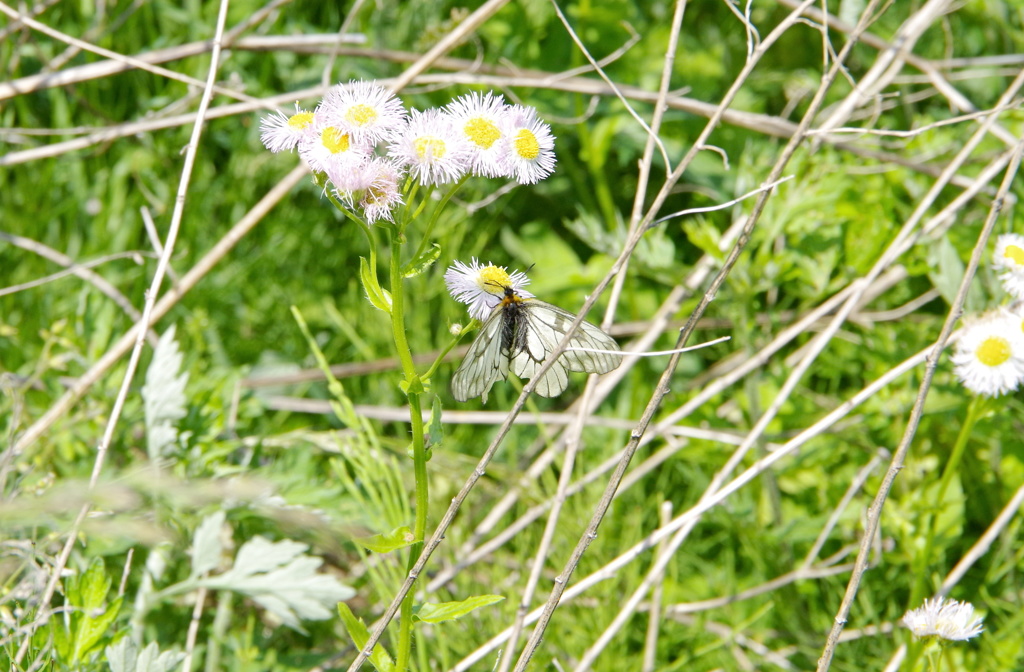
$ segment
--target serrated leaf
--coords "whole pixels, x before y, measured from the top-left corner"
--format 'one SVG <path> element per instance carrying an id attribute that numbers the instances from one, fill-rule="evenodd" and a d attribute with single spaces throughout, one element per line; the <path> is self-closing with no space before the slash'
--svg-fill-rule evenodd
<path id="1" fill-rule="evenodd" d="M 388 533 L 377 534 L 367 537 L 357 537 L 352 540 L 362 547 L 373 552 L 380 553 L 387 553 L 402 548 L 404 548 L 414 543 L 414 536 L 411 530 L 408 526 L 401 526 Z"/>
<path id="2" fill-rule="evenodd" d="M 105 565 L 102 558 L 94 558 L 90 563 L 86 571 L 81 577 L 79 583 L 78 595 L 80 602 L 74 605 L 80 607 L 87 614 L 102 607 L 105 601 L 106 596 L 112 584 L 112 580 L 105 570 Z"/>
<path id="3" fill-rule="evenodd" d="M 124 637 L 115 643 L 106 647 L 104 653 L 110 667 L 110 672 L 169 672 L 177 667 L 186 655 L 182 652 L 172 651 L 160 652 L 157 642 L 152 642 L 139 652 L 131 637 Z"/>
<path id="4" fill-rule="evenodd" d="M 430 247 L 419 254 L 402 267 L 401 272 L 403 278 L 411 278 L 421 274 L 434 264 L 441 254 L 442 249 L 440 245 L 436 243 L 432 243 Z"/>
<path id="5" fill-rule="evenodd" d="M 187 415 L 185 389 L 188 379 L 188 373 L 180 373 L 183 361 L 183 357 L 174 338 L 176 329 L 172 324 L 161 336 L 154 352 L 153 359 L 146 373 L 146 379 L 142 391 L 144 403 L 147 437 L 147 452 L 152 461 L 166 456 L 178 437 L 177 422 Z"/>
<path id="6" fill-rule="evenodd" d="M 83 660 L 105 634 L 117 616 L 124 597 L 118 597 L 102 613 L 95 615 L 86 612 L 75 634 L 74 649 L 71 660 Z"/>
<path id="7" fill-rule="evenodd" d="M 374 272 L 367 261 L 364 257 L 360 257 L 360 278 L 369 301 L 375 307 L 384 312 L 390 314 L 392 302 L 390 293 L 380 287 Z"/>
<path id="8" fill-rule="evenodd" d="M 438 603 L 424 603 L 414 610 L 414 617 L 418 620 L 430 623 L 437 623 L 457 619 L 479 608 L 505 600 L 504 596 L 496 595 L 482 595 L 471 597 L 461 601 Z"/>
<path id="9" fill-rule="evenodd" d="M 279 542 L 272 542 L 260 536 L 257 536 L 243 544 L 237 553 L 234 566 L 229 573 L 242 576 L 271 571 L 285 565 L 293 559 L 301 555 L 308 549 L 308 545 L 288 540 L 283 540 Z"/>
<path id="10" fill-rule="evenodd" d="M 185 657 L 185 653 L 178 651 L 170 651 L 160 652 L 159 648 L 156 642 L 152 642 L 139 653 L 137 660 L 135 672 L 170 672 L 178 667 L 181 662 Z"/>
<path id="11" fill-rule="evenodd" d="M 339 603 L 338 612 L 349 635 L 356 647 L 360 650 L 364 648 L 370 637 L 370 633 L 361 619 L 357 619 L 348 606 L 343 603 Z M 395 665 L 393 660 L 384 647 L 379 643 L 374 646 L 373 653 L 368 659 L 378 672 L 393 672 Z"/>
<path id="12" fill-rule="evenodd" d="M 110 667 L 110 672 L 136 672 L 136 664 L 138 656 L 137 648 L 131 637 L 127 636 L 122 638 L 115 643 L 107 646 L 104 651 L 104 654 Z"/>
<path id="13" fill-rule="evenodd" d="M 300 619 L 323 620 L 331 617 L 333 607 L 339 602 L 355 595 L 355 591 L 330 575 L 317 573 L 321 559 L 305 555 L 306 545 L 286 540 L 274 543 L 257 536 L 242 546 L 238 553 L 235 565 L 231 570 L 220 575 L 199 580 L 198 584 L 216 590 L 229 590 L 246 595 L 272 613 L 285 624 L 300 632 L 305 632 L 299 623 Z"/>
<path id="14" fill-rule="evenodd" d="M 222 549 L 220 534 L 226 515 L 224 511 L 219 511 L 203 519 L 198 527 L 194 536 L 192 554 L 192 568 L 191 575 L 194 579 L 207 572 L 216 568 L 220 560 Z"/>

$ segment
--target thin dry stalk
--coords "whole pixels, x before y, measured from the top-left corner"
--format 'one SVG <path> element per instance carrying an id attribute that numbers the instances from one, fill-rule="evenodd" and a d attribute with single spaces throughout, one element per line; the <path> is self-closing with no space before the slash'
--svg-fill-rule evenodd
<path id="1" fill-rule="evenodd" d="M 1017 173 L 1024 150 L 1024 138 L 1015 149 L 1001 185 L 973 251 L 956 297 L 938 338 L 928 356 L 923 378 L 903 436 L 893 456 L 889 468 L 869 509 L 869 514 L 855 566 L 845 594 L 817 665 L 818 672 L 824 672 L 829 669 L 840 634 L 845 624 L 867 565 L 872 542 L 878 530 L 883 507 L 896 476 L 902 469 L 911 443 L 916 433 L 939 358 L 949 339 L 956 322 L 960 317 L 970 285 L 987 245 L 988 238 L 1002 208 L 1003 202 Z"/>

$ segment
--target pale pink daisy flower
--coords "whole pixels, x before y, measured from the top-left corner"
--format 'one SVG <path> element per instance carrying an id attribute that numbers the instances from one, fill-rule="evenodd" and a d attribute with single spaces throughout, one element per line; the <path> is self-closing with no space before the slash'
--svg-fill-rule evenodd
<path id="1" fill-rule="evenodd" d="M 371 160 L 366 166 L 369 183 L 363 192 L 358 204 L 362 207 L 367 223 L 373 223 L 382 219 L 393 221 L 392 210 L 398 205 L 404 203 L 399 184 L 404 173 L 394 162 L 378 157 Z"/>
<path id="2" fill-rule="evenodd" d="M 451 102 L 446 108 L 447 113 L 452 117 L 456 130 L 468 143 L 472 152 L 472 168 L 473 173 L 487 177 L 507 176 L 509 174 L 502 142 L 505 117 L 509 111 L 502 96 L 489 92 L 483 95 L 472 93 L 461 97 Z"/>
<path id="3" fill-rule="evenodd" d="M 445 272 L 445 281 L 450 293 L 457 301 L 467 304 L 470 316 L 481 321 L 485 320 L 492 310 L 501 303 L 507 288 L 511 288 L 519 298 L 534 298 L 533 294 L 523 289 L 530 281 L 526 274 L 520 271 L 509 273 L 505 267 L 498 267 L 492 264 L 481 264 L 475 257 L 468 266 L 457 259 Z"/>
<path id="4" fill-rule="evenodd" d="M 334 169 L 348 165 L 363 163 L 369 159 L 373 148 L 364 141 L 357 140 L 353 135 L 336 126 L 321 123 L 324 119 L 317 110 L 317 121 L 314 132 L 300 141 L 298 146 L 300 155 L 314 171 L 329 173 Z"/>
<path id="5" fill-rule="evenodd" d="M 413 178 L 425 185 L 438 185 L 457 181 L 467 172 L 471 163 L 471 152 L 467 142 L 455 129 L 452 118 L 438 109 L 429 109 L 423 112 L 413 109 L 405 129 L 390 144 L 388 154 L 402 165 L 407 166 Z"/>
<path id="6" fill-rule="evenodd" d="M 993 265 L 996 269 L 1004 271 L 1000 276 L 1004 289 L 1015 299 L 1019 300 L 1024 299 L 1024 235 L 1009 233 L 998 236 L 997 242 L 993 260 Z"/>
<path id="7" fill-rule="evenodd" d="M 1024 379 L 1024 334 L 1019 317 L 1004 311 L 997 311 L 964 326 L 963 332 L 956 344 L 955 351 L 951 358 L 954 365 L 954 372 L 964 386 L 974 393 L 987 396 L 997 396 L 1016 390 Z"/>
<path id="8" fill-rule="evenodd" d="M 552 174 L 556 160 L 554 150 L 554 138 L 548 125 L 536 117 L 536 109 L 516 104 L 508 111 L 503 139 L 506 163 L 512 176 L 521 184 L 532 184 Z"/>
<path id="9" fill-rule="evenodd" d="M 917 637 L 934 636 L 953 641 L 963 641 L 979 635 L 983 630 L 981 617 L 975 618 L 973 605 L 967 602 L 960 602 L 940 597 L 925 600 L 922 607 L 907 611 L 902 620 L 904 625 L 910 629 Z"/>
<path id="10" fill-rule="evenodd" d="M 351 134 L 354 138 L 374 144 L 380 141 L 387 141 L 402 129 L 407 115 L 402 102 L 389 90 L 373 82 L 353 81 L 348 84 L 332 87 L 324 97 L 319 110 L 328 124 L 335 126 Z"/>
<path id="11" fill-rule="evenodd" d="M 294 150 L 302 139 L 311 136 L 314 132 L 314 113 L 301 109 L 296 103 L 296 113 L 290 116 L 278 111 L 262 118 L 261 123 L 261 141 L 271 151 L 276 153 L 288 150 Z"/>

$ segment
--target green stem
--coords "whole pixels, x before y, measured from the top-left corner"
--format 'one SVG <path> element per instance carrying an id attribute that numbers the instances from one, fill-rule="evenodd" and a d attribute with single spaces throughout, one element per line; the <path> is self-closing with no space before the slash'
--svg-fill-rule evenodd
<path id="1" fill-rule="evenodd" d="M 391 316 L 394 340 L 405 378 L 403 387 L 409 402 L 414 468 L 415 506 L 414 536 L 417 543 L 409 547 L 408 568 L 412 568 L 422 548 L 427 522 L 428 488 L 426 466 L 426 454 L 421 399 L 423 389 L 422 380 L 416 372 L 408 342 L 404 319 L 404 295 L 401 272 L 401 233 L 393 227 L 390 231 L 391 254 L 390 277 L 392 300 Z M 397 670 L 403 672 L 408 669 L 412 640 L 412 613 L 414 594 L 413 590 L 408 593 L 401 606 L 399 626 L 399 642 L 396 664 Z"/>
<path id="2" fill-rule="evenodd" d="M 908 608 L 916 608 L 920 606 L 924 598 L 928 573 L 928 565 L 933 551 L 937 528 L 939 513 L 943 505 L 945 494 L 960 464 L 974 426 L 984 414 L 986 404 L 985 397 L 975 396 L 968 406 L 967 414 L 938 484 L 932 504 L 928 512 L 925 526 L 926 534 L 924 547 L 917 559 L 913 573 L 915 577 Z M 909 670 L 913 670 L 922 649 L 921 641 L 913 641 L 908 649 Z"/>

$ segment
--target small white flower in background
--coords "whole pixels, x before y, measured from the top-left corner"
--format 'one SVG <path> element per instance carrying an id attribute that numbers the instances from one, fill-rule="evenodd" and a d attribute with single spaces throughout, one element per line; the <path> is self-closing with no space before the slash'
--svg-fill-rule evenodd
<path id="1" fill-rule="evenodd" d="M 332 87 L 324 97 L 318 112 L 323 115 L 326 124 L 337 127 L 343 131 L 351 134 L 356 140 L 374 143 L 389 140 L 402 130 L 406 119 L 406 111 L 401 101 L 389 90 L 373 82 L 353 81 L 348 84 Z"/>
<path id="2" fill-rule="evenodd" d="M 1010 233 L 1000 235 L 997 242 L 993 260 L 994 269 L 1005 271 L 999 276 L 1008 294 L 1019 300 L 1024 299 L 1024 235 Z"/>
<path id="3" fill-rule="evenodd" d="M 998 396 L 1017 389 L 1024 378 L 1024 334 L 1020 318 L 1004 311 L 997 311 L 964 326 L 963 333 L 956 345 L 952 358 L 955 373 L 965 387 L 977 394 L 989 396 Z"/>
<path id="4" fill-rule="evenodd" d="M 451 102 L 446 108 L 448 114 L 452 117 L 456 130 L 468 143 L 472 152 L 472 172 L 487 177 L 509 176 L 509 169 L 505 160 L 503 132 L 509 108 L 502 97 L 489 92 L 483 95 L 472 93 L 461 97 Z"/>
<path id="5" fill-rule="evenodd" d="M 944 639 L 956 641 L 967 640 L 980 634 L 983 630 L 981 617 L 975 618 L 973 605 L 967 602 L 961 602 L 941 598 L 926 599 L 922 607 L 910 610 L 903 616 L 903 623 L 916 637 L 936 636 Z"/>
<path id="6" fill-rule="evenodd" d="M 370 224 L 382 219 L 393 221 L 392 212 L 395 206 L 400 205 L 403 201 L 399 186 L 402 175 L 400 168 L 390 161 L 379 157 L 371 160 L 364 169 L 369 177 L 369 183 L 364 192 L 359 204 L 363 209 L 366 220 Z"/>
<path id="7" fill-rule="evenodd" d="M 425 185 L 438 185 L 457 181 L 469 170 L 472 159 L 470 149 L 464 137 L 456 131 L 452 118 L 438 109 L 429 109 L 423 112 L 413 109 L 406 127 L 390 144 L 388 154 L 402 165 L 407 166 L 413 178 Z"/>
<path id="8" fill-rule="evenodd" d="M 506 117 L 505 138 L 505 159 L 510 175 L 522 184 L 533 184 L 551 174 L 555 166 L 554 138 L 548 125 L 536 118 L 536 109 L 515 104 L 509 110 Z"/>
<path id="9" fill-rule="evenodd" d="M 278 111 L 261 119 L 261 141 L 270 151 L 277 153 L 282 151 L 295 149 L 302 139 L 311 136 L 314 132 L 314 113 L 300 108 L 296 104 L 296 113 L 290 116 Z"/>
<path id="10" fill-rule="evenodd" d="M 530 282 L 526 274 L 520 271 L 515 271 L 510 274 L 505 267 L 498 267 L 492 264 L 483 265 L 474 257 L 469 266 L 457 260 L 445 272 L 445 282 L 453 298 L 469 306 L 468 310 L 471 317 L 483 321 L 502 300 L 508 286 L 521 298 L 533 298 L 533 294 L 522 289 Z"/>

